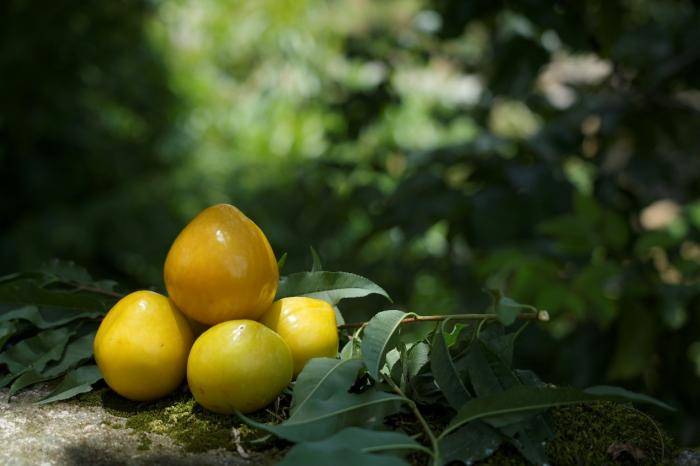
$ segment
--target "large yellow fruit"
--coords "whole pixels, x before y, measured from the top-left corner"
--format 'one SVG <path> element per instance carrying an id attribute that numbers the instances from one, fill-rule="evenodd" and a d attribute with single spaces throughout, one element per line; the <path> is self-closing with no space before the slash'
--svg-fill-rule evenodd
<path id="1" fill-rule="evenodd" d="M 100 324 L 94 342 L 94 356 L 98 366 L 107 384 L 116 392 L 129 399 L 140 401 L 152 400 L 167 395 L 178 387 L 184 380 L 188 355 L 194 339 L 192 331 L 185 317 L 167 297 L 151 291 L 137 291 L 128 295 L 115 304 Z"/>
<path id="2" fill-rule="evenodd" d="M 234 320 L 216 325 L 204 332 L 195 342 L 190 353 L 187 368 L 187 375 L 189 387 L 196 401 L 205 408 L 218 413 L 229 414 L 237 410 L 246 413 L 257 410 L 271 403 L 291 381 L 293 364 L 290 349 L 281 337 L 270 329 L 259 323 L 251 320 Z"/>
<path id="3" fill-rule="evenodd" d="M 290 297 L 275 301 L 259 320 L 264 324 L 279 334 L 289 346 L 294 360 L 294 375 L 299 374 L 308 361 L 313 358 L 322 357 L 336 357 L 338 349 L 338 332 L 334 309 L 326 301 L 305 297 Z"/>
<path id="4" fill-rule="evenodd" d="M 203 210 L 183 229 L 172 245 L 166 259 L 164 270 L 164 280 L 170 297 L 183 312 L 193 319 L 202 323 L 212 325 L 232 319 L 257 319 L 273 301 L 277 289 L 279 274 L 276 260 L 267 238 L 257 225 L 236 208 L 227 204 L 219 204 Z"/>

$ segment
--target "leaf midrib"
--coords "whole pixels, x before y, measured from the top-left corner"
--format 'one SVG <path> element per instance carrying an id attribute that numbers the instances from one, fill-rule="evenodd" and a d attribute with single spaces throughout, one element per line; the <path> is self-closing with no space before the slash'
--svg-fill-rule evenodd
<path id="1" fill-rule="evenodd" d="M 299 410 L 311 397 L 320 387 L 327 378 L 339 367 L 343 364 L 351 362 L 357 360 L 353 358 L 354 359 L 340 360 L 328 371 L 323 376 L 315 386 L 303 400 L 295 407 L 293 412 L 289 419 L 292 419 Z"/>
<path id="2" fill-rule="evenodd" d="M 407 399 L 396 395 L 390 395 L 381 399 L 354 405 L 343 409 L 332 411 L 316 417 L 297 422 L 289 422 L 293 420 L 293 416 L 286 421 L 274 427 L 292 427 L 299 426 L 304 424 L 316 422 L 320 420 L 357 409 L 363 407 L 365 407 L 389 401 L 407 401 Z"/>

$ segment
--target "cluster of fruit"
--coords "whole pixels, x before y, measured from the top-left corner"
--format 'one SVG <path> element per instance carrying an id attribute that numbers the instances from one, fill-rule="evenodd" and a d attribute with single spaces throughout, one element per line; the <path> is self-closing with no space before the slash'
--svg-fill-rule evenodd
<path id="1" fill-rule="evenodd" d="M 198 403 L 209 410 L 220 413 L 252 412 L 272 402 L 313 357 L 336 357 L 338 349 L 338 336 L 334 309 L 325 301 L 304 297 L 289 297 L 273 302 L 279 281 L 278 266 L 268 240 L 256 224 L 232 205 L 220 204 L 205 209 L 192 220 L 175 240 L 165 261 L 164 276 L 169 298 L 151 291 L 136 291 L 123 298 L 108 312 L 97 332 L 94 344 L 95 359 L 107 384 L 120 395 L 133 400 L 146 401 L 165 396 L 180 386 L 186 375 L 190 390 Z"/>

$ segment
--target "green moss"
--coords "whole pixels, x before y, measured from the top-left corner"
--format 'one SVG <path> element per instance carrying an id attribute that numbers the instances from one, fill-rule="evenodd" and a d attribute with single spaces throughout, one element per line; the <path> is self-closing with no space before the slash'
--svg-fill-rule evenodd
<path id="1" fill-rule="evenodd" d="M 546 451 L 552 464 L 557 465 L 601 464 L 629 464 L 652 465 L 671 464 L 677 452 L 672 441 L 650 417 L 628 405 L 609 402 L 601 402 L 591 404 L 571 406 L 552 410 L 548 415 L 556 436 L 547 444 Z M 505 446 L 481 464 L 502 466 L 523 465 L 528 464 L 512 446 Z M 622 446 L 624 450 L 637 449 L 643 456 L 638 461 L 628 452 L 622 452 L 615 460 L 609 451 L 610 446 Z"/>
<path id="2" fill-rule="evenodd" d="M 670 464 L 677 452 L 671 440 L 650 417 L 628 405 L 608 402 L 601 402 L 554 409 L 547 414 L 556 436 L 545 447 L 552 465 L 607 464 Z M 232 429 L 236 429 L 243 447 L 250 452 L 264 452 L 265 463 L 282 457 L 289 444 L 271 437 L 260 441 L 265 435 L 240 423 L 235 417 L 213 414 L 199 407 L 189 393 L 181 392 L 153 403 L 140 403 L 127 400 L 106 389 L 80 396 L 79 403 L 89 405 L 102 405 L 109 413 L 126 419 L 124 426 L 143 434 L 138 448 L 150 448 L 150 440 L 144 433 L 154 433 L 166 435 L 189 452 L 200 452 L 220 448 L 236 451 L 236 445 L 233 440 Z M 479 464 L 486 466 L 511 466 L 528 464 L 511 445 L 504 445 L 491 457 Z M 388 418 L 389 427 L 420 435 L 421 428 L 410 414 L 402 413 Z M 435 409 L 426 414 L 432 427 L 438 432 L 450 416 L 442 410 Z M 611 445 L 624 446 L 623 450 L 635 448 L 642 452 L 643 457 L 638 463 L 626 452 L 621 453 L 615 461 L 609 451 Z M 276 415 L 263 410 L 253 416 L 263 422 L 271 422 Z M 424 455 L 411 455 L 409 459 L 415 464 L 425 464 Z M 276 414 L 283 415 L 283 410 Z"/>
<path id="3" fill-rule="evenodd" d="M 277 456 L 287 446 L 284 442 L 274 439 L 258 442 L 259 438 L 263 436 L 260 432 L 240 423 L 235 416 L 218 415 L 205 410 L 196 403 L 189 393 L 180 392 L 154 402 L 134 402 L 121 397 L 108 389 L 102 389 L 84 395 L 78 398 L 78 403 L 91 406 L 100 405 L 110 414 L 127 419 L 123 426 L 144 434 L 140 439 L 139 449 L 150 447 L 150 441 L 144 433 L 154 433 L 168 436 L 188 452 L 201 452 L 221 448 L 236 451 L 236 446 L 232 436 L 233 428 L 237 430 L 240 441 L 246 450 L 259 451 L 264 450 L 267 456 Z M 257 419 L 266 422 L 271 421 L 272 415 L 264 412 L 257 414 Z"/>
<path id="4" fill-rule="evenodd" d="M 137 449 L 140 450 L 149 450 L 152 443 L 151 439 L 144 433 L 141 433 L 139 437 L 139 443 Z"/>

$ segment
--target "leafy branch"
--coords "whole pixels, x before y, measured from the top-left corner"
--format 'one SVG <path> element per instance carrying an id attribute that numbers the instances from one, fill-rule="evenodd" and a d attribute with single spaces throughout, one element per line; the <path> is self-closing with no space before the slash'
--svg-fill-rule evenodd
<path id="1" fill-rule="evenodd" d="M 500 320 L 501 318 L 498 314 L 480 313 L 471 313 L 467 314 L 426 315 L 416 315 L 412 317 L 408 317 L 402 320 L 400 324 L 405 324 L 425 322 L 438 322 L 446 320 L 468 321 L 473 320 L 479 321 Z M 516 316 L 517 320 L 548 322 L 550 318 L 548 311 L 541 310 L 533 313 L 523 313 Z M 340 329 L 362 328 L 367 326 L 368 322 L 343 323 L 337 327 Z"/>
<path id="2" fill-rule="evenodd" d="M 353 336 L 336 358 L 313 358 L 294 382 L 289 416 L 275 424 L 265 424 L 237 413 L 240 419 L 253 427 L 296 443 L 281 464 L 370 464 L 407 465 L 402 456 L 413 450 L 430 455 L 433 466 L 441 466 L 457 460 L 469 464 L 490 456 L 501 444 L 510 443 L 531 463 L 547 463 L 544 445 L 553 436 L 543 412 L 553 407 L 604 400 L 654 404 L 670 410 L 668 406 L 650 397 L 614 387 L 595 387 L 585 390 L 547 386 L 532 372 L 512 368 L 515 342 L 529 322 L 548 322 L 549 313 L 516 302 L 494 291 L 492 306 L 483 313 L 423 316 L 396 310 L 379 311 L 368 322 L 344 323 L 338 305 L 341 301 L 375 294 L 390 299 L 385 290 L 368 279 L 351 273 L 323 271 L 316 254 L 312 271 L 282 276 L 278 296 L 311 296 L 331 302 L 339 315 L 339 330 L 352 329 Z M 92 363 L 92 343 L 98 323 L 120 296 L 113 282 L 97 281 L 75 264 L 54 262 L 40 271 L 0 276 L 0 366 L 0 387 L 10 386 L 10 397 L 31 385 L 63 377 L 54 390 L 38 403 L 50 403 L 89 391 L 102 375 Z M 425 434 L 426 445 L 401 431 L 386 432 L 385 419 L 407 409 L 414 415 Z M 424 413 L 437 409 L 450 415 L 435 428 L 427 423 Z M 427 336 L 403 330 L 411 323 L 434 324 Z M 525 323 L 509 333 L 505 329 L 517 320 Z"/>

